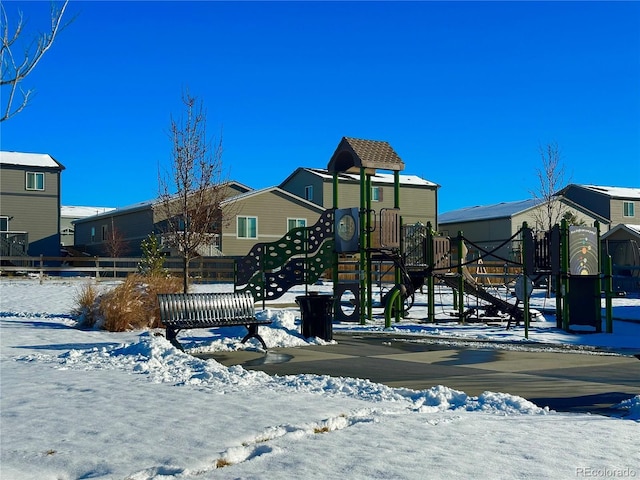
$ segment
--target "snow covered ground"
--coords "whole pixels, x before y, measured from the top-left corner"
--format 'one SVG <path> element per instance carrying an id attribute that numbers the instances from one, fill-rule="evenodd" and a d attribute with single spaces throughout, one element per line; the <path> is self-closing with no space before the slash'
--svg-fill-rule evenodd
<path id="1" fill-rule="evenodd" d="M 70 312 L 84 279 L 48 279 L 41 285 L 35 280 L 0 279 L 0 476 L 1 480 L 44 479 L 206 479 L 225 478 L 288 479 L 309 478 L 390 479 L 459 478 L 640 478 L 640 394 L 621 405 L 628 414 L 621 418 L 552 412 L 506 392 L 486 392 L 477 398 L 438 384 L 425 391 L 391 388 L 362 379 L 304 375 L 274 377 L 237 367 L 226 368 L 214 360 L 202 360 L 177 350 L 152 330 L 121 333 L 77 329 Z M 528 340 L 521 326 L 508 331 L 501 325 L 443 323 L 425 324 L 424 298 L 419 294 L 408 318 L 388 329 L 389 335 L 409 334 L 456 342 L 479 339 L 509 342 L 509 348 L 525 348 L 532 343 L 574 345 L 593 355 L 603 348 L 625 353 L 640 352 L 640 300 L 636 298 L 614 299 L 614 317 L 633 321 L 614 320 L 614 334 L 570 334 L 556 329 L 553 315 L 532 323 Z M 305 340 L 299 333 L 299 308 L 269 305 L 258 314 L 273 318 L 273 325 L 259 328 L 269 347 L 323 343 L 318 339 Z M 191 351 L 258 349 L 258 343 L 240 344 L 240 329 L 181 332 L 180 341 Z M 335 324 L 335 331 L 385 331 L 382 318 L 365 324 Z M 437 317 L 450 319 L 451 295 L 445 290 L 438 297 Z M 543 312 L 553 311 L 554 301 L 535 291 L 531 306 Z M 232 290 L 231 285 L 195 286 L 196 291 Z M 303 287 L 290 291 L 279 303 L 292 303 Z M 331 285 L 309 287 L 315 291 L 331 291 Z M 111 288 L 113 284 L 101 283 L 99 288 Z"/>

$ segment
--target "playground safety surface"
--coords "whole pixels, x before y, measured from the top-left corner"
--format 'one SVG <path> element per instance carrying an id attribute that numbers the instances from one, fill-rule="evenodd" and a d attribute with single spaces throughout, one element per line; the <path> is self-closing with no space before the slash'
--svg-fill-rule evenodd
<path id="1" fill-rule="evenodd" d="M 621 415 L 625 410 L 616 410 L 615 405 L 640 393 L 640 361 L 632 355 L 640 352 L 630 352 L 626 355 L 593 354 L 547 345 L 528 345 L 526 350 L 507 345 L 467 342 L 460 344 L 431 340 L 420 337 L 391 336 L 386 334 L 364 334 L 334 333 L 334 344 L 269 349 L 268 353 L 253 351 L 219 352 L 196 355 L 201 358 L 213 358 L 226 366 L 240 365 L 249 370 L 260 370 L 272 375 L 316 374 L 366 379 L 393 387 L 405 387 L 421 391 L 440 384 L 476 396 L 486 391 L 509 393 L 523 397 L 542 407 L 564 412 L 587 412 L 606 415 Z"/>

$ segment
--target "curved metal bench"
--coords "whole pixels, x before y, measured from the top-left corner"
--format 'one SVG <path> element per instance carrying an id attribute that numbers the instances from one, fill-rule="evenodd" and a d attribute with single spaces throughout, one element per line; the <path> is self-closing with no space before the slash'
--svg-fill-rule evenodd
<path id="1" fill-rule="evenodd" d="M 175 346 L 181 350 L 185 350 L 177 339 L 177 335 L 181 329 L 226 327 L 231 326 L 245 326 L 249 332 L 242 340 L 243 344 L 250 338 L 256 338 L 266 350 L 266 344 L 258 332 L 258 326 L 270 324 L 272 320 L 260 320 L 255 317 L 255 311 L 254 300 L 250 293 L 203 293 L 181 294 L 158 294 L 161 321 L 166 328 L 166 338 Z"/>

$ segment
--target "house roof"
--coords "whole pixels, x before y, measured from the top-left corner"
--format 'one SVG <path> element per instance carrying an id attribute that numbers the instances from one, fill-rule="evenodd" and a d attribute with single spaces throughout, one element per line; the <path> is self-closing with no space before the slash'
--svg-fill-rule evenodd
<path id="1" fill-rule="evenodd" d="M 439 225 L 451 223 L 456 223 L 481 220 L 503 218 L 509 218 L 515 215 L 535 207 L 543 202 L 538 199 L 529 199 L 527 200 L 515 201 L 483 206 L 473 206 L 447 212 L 439 215 L 438 220 Z"/>
<path id="2" fill-rule="evenodd" d="M 633 236 L 640 238 L 640 225 L 624 224 L 619 224 L 615 226 L 615 227 L 603 234 L 602 233 L 601 239 L 605 240 L 616 232 L 621 230 L 626 232 Z"/>
<path id="3" fill-rule="evenodd" d="M 82 223 L 85 221 L 92 221 L 101 217 L 108 217 L 127 213 L 131 213 L 138 210 L 143 210 L 148 209 L 153 207 L 157 200 L 149 200 L 145 201 L 123 207 L 114 208 L 106 210 L 102 212 L 92 214 L 88 216 L 79 218 L 73 221 L 72 223 Z"/>
<path id="4" fill-rule="evenodd" d="M 80 206 L 61 206 L 61 216 L 64 217 L 78 218 L 82 218 L 115 210 L 115 208 L 111 207 L 102 207 Z"/>
<path id="5" fill-rule="evenodd" d="M 401 171 L 405 167 L 404 163 L 393 149 L 388 142 L 343 137 L 328 164 L 328 170 L 331 172 L 339 172 L 358 171 L 361 167 L 369 169 L 380 169 L 396 171 Z"/>
<path id="6" fill-rule="evenodd" d="M 532 198 L 525 200 L 501 203 L 491 205 L 467 207 L 438 215 L 438 225 L 448 224 L 493 219 L 510 218 L 534 208 L 543 203 L 543 199 Z M 603 224 L 608 224 L 611 222 L 604 217 L 591 211 L 571 200 L 564 197 L 560 197 L 560 201 L 566 206 L 571 207 L 589 216 Z"/>
<path id="7" fill-rule="evenodd" d="M 117 215 L 125 213 L 131 213 L 138 210 L 142 210 L 151 208 L 160 201 L 157 199 L 148 200 L 122 207 L 112 208 L 107 208 L 103 211 L 97 212 L 94 211 L 90 216 L 80 218 L 73 223 L 81 223 L 87 217 L 87 221 L 104 216 L 108 217 L 112 215 Z M 229 185 L 235 185 L 244 190 L 245 189 L 250 190 L 239 195 L 243 195 L 253 192 L 251 188 L 241 183 L 234 181 L 229 181 Z M 88 207 L 92 209 L 96 207 Z"/>
<path id="8" fill-rule="evenodd" d="M 32 167 L 51 168 L 55 168 L 64 169 L 65 167 L 48 154 L 28 153 L 8 151 L 0 151 L 0 165 L 11 165 Z"/>
<path id="9" fill-rule="evenodd" d="M 564 194 L 567 190 L 573 187 L 575 188 L 579 188 L 604 195 L 614 198 L 620 198 L 640 200 L 640 188 L 617 187 L 613 186 L 583 185 L 579 184 L 570 184 L 558 192 L 556 195 Z"/>
<path id="10" fill-rule="evenodd" d="M 416 175 L 405 175 L 399 174 L 399 181 L 401 185 L 412 185 L 434 187 L 439 187 L 439 185 L 424 179 Z M 296 172 L 288 177 L 281 185 L 285 183 L 297 172 L 301 170 L 305 170 L 326 180 L 330 180 L 333 178 L 331 173 L 325 169 L 308 168 L 302 167 L 296 170 Z M 377 173 L 371 176 L 372 183 L 377 184 L 394 184 L 394 174 L 384 173 Z M 360 175 L 352 173 L 338 173 L 338 178 L 344 180 L 351 180 L 356 182 L 360 182 Z"/>

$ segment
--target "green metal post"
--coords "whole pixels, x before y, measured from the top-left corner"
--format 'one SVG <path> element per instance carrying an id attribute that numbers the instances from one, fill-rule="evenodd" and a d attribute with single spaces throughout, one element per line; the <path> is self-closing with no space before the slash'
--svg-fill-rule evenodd
<path id="1" fill-rule="evenodd" d="M 564 218 L 561 223 L 561 271 L 562 283 L 561 287 L 562 291 L 562 327 L 565 331 L 569 331 L 569 318 L 570 312 L 568 299 L 570 294 L 569 289 L 569 234 L 567 221 Z"/>
<path id="2" fill-rule="evenodd" d="M 558 264 L 553 266 L 552 268 L 556 273 L 554 277 L 555 279 L 555 288 L 556 310 L 556 328 L 560 329 L 563 328 L 563 311 L 562 280 L 562 239 L 562 232 L 556 223 L 558 230 L 558 254 L 557 258 Z M 551 230 L 548 235 L 552 235 L 553 230 Z"/>
<path id="3" fill-rule="evenodd" d="M 609 255 L 607 255 L 605 261 L 605 293 L 606 305 L 605 309 L 606 313 L 606 333 L 613 333 L 612 312 L 612 299 L 613 295 L 612 274 L 612 257 Z"/>
<path id="4" fill-rule="evenodd" d="M 365 240 L 367 227 L 366 222 L 366 191 L 365 170 L 362 166 L 360 169 L 360 207 L 359 211 L 360 221 L 359 269 L 360 297 L 360 324 L 364 325 L 366 316 L 366 301 L 367 297 L 366 286 L 366 244 Z"/>
<path id="5" fill-rule="evenodd" d="M 394 171 L 394 208 L 400 208 L 400 199 L 399 190 L 400 180 L 399 171 Z M 401 294 L 396 301 L 397 303 L 395 311 L 395 318 L 396 322 L 399 322 L 404 310 L 403 305 L 403 300 Z M 396 264 L 395 271 L 395 281 L 396 285 L 402 284 L 402 277 L 400 268 Z"/>
<path id="6" fill-rule="evenodd" d="M 459 321 L 464 323 L 464 288 L 463 265 L 463 232 L 459 230 L 458 235 L 458 276 L 459 274 L 458 283 L 458 309 Z"/>
<path id="7" fill-rule="evenodd" d="M 372 262 L 371 261 L 371 218 L 372 190 L 371 175 L 366 174 L 365 196 L 366 200 L 366 216 L 367 220 L 366 231 L 366 258 L 365 256 L 366 266 L 365 270 L 366 272 L 367 296 L 366 307 L 367 305 L 367 318 L 371 319 L 373 317 L 372 304 L 372 293 L 373 289 L 371 269 Z"/>
<path id="8" fill-rule="evenodd" d="M 333 285 L 334 307 L 334 312 L 336 312 L 339 304 L 340 300 L 337 295 L 337 290 L 339 282 L 339 255 L 334 248 L 333 260 L 332 277 Z M 333 176 L 333 204 L 334 212 L 338 207 L 338 173 L 334 171 Z"/>
<path id="9" fill-rule="evenodd" d="M 524 320 L 525 332 L 525 338 L 528 339 L 529 337 L 529 329 L 530 313 L 528 291 L 528 283 L 527 285 L 528 277 L 527 264 L 526 260 L 527 256 L 526 243 L 524 236 L 528 228 L 527 222 L 523 222 L 522 227 L 522 262 L 523 284 L 524 297 L 523 300 Z"/>
<path id="10" fill-rule="evenodd" d="M 435 283 L 432 269 L 427 278 L 428 313 L 428 322 L 435 323 Z M 427 266 L 435 266 L 434 241 L 434 234 L 431 223 L 427 222 L 426 248 Z"/>
<path id="11" fill-rule="evenodd" d="M 594 227 L 596 228 L 597 256 L 597 263 L 599 270 L 597 279 L 595 283 L 594 290 L 594 294 L 597 301 L 597 306 L 596 317 L 597 326 L 596 331 L 601 333 L 602 329 L 602 308 L 601 304 L 602 290 L 602 281 L 601 274 L 602 268 L 601 261 L 602 257 L 601 254 L 600 229 L 600 225 L 597 219 L 594 223 Z"/>

